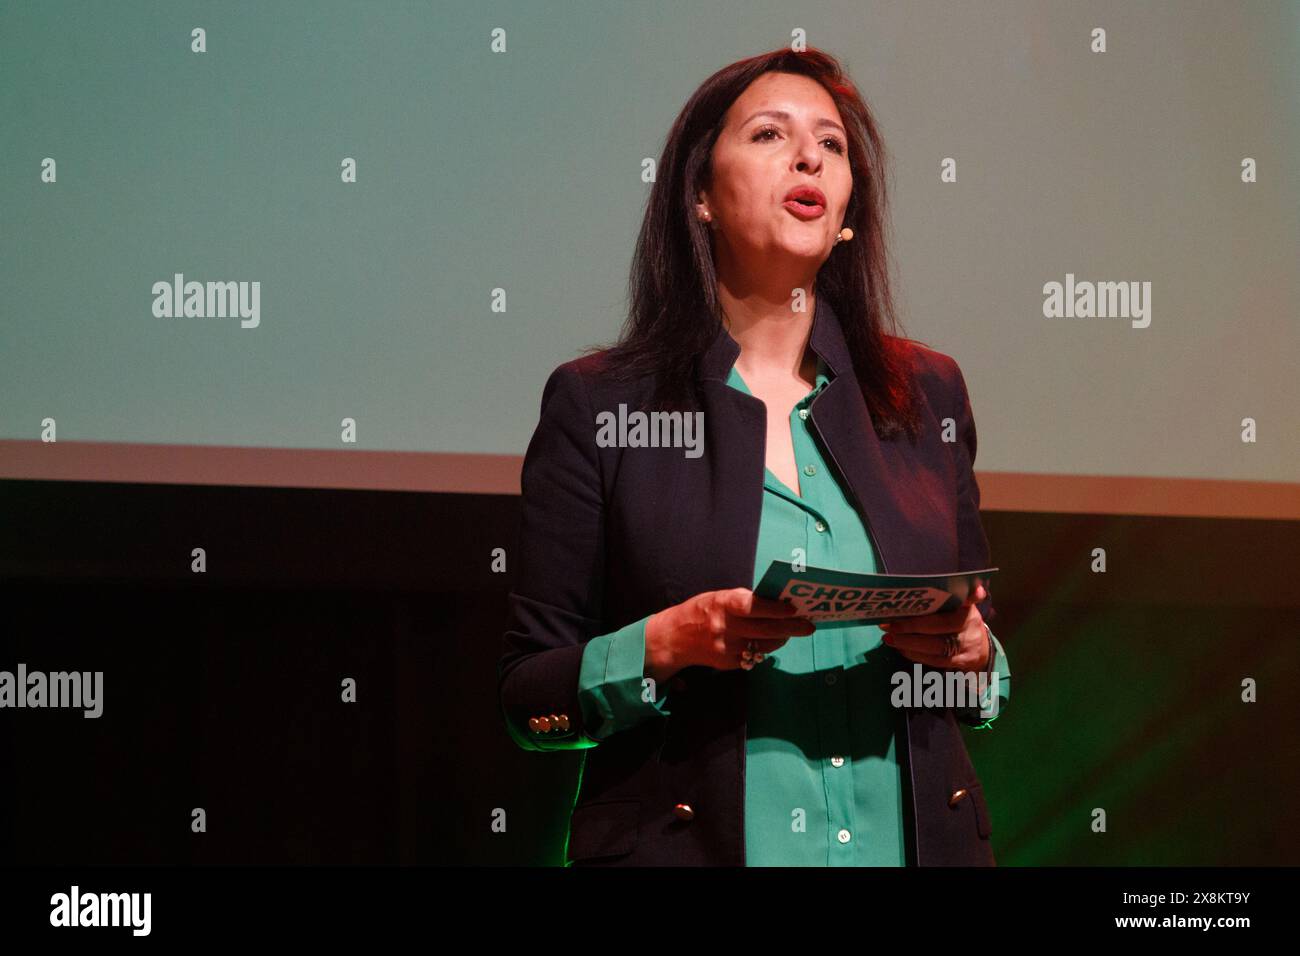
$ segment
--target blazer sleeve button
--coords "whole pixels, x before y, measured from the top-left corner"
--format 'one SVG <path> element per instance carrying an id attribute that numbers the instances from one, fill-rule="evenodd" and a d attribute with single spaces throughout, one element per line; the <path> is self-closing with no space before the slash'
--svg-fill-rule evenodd
<path id="1" fill-rule="evenodd" d="M 685 821 L 689 821 L 693 820 L 695 814 L 692 808 L 688 804 L 680 803 L 674 806 L 673 812 L 678 819 Z"/>
<path id="2" fill-rule="evenodd" d="M 538 723 L 538 730 L 543 733 L 549 732 L 551 726 L 549 718 L 543 715 L 542 717 L 536 718 Z"/>
<path id="3" fill-rule="evenodd" d="M 560 714 L 556 720 L 557 724 L 560 729 L 567 732 L 570 728 L 570 722 L 568 716 L 565 714 Z"/>
<path id="4" fill-rule="evenodd" d="M 541 732 L 539 718 L 535 717 L 529 717 L 529 727 L 532 732 Z"/>
<path id="5" fill-rule="evenodd" d="M 950 797 L 948 802 L 950 807 L 954 807 L 969 793 L 964 787 L 955 791 Z"/>

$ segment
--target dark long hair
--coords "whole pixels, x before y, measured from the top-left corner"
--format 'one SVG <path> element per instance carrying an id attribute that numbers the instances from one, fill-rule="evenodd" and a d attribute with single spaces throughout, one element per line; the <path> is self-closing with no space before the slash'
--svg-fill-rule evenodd
<path id="1" fill-rule="evenodd" d="M 728 108 L 758 76 L 771 71 L 808 75 L 828 90 L 845 122 L 853 186 L 845 218 L 856 238 L 837 245 L 817 274 L 813 294 L 827 297 L 840 321 L 862 391 L 879 437 L 890 438 L 904 431 L 914 439 L 920 428 L 910 367 L 891 296 L 887 245 L 886 150 L 873 115 L 836 58 L 812 47 L 802 52 L 784 48 L 729 64 L 705 80 L 683 107 L 667 137 L 636 245 L 629 282 L 630 309 L 617 345 L 591 347 L 587 352 L 608 350 L 606 365 L 614 376 L 624 379 L 653 375 L 656 408 L 698 407 L 700 399 L 694 388 L 699 359 L 712 343 L 722 322 L 709 228 L 695 216 L 695 198 L 711 179 L 710 157 Z"/>

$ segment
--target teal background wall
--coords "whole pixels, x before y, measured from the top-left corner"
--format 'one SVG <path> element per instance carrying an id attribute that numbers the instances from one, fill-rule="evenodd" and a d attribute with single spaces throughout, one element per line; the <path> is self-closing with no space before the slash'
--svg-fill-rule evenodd
<path id="1" fill-rule="evenodd" d="M 0 101 L 5 147 L 0 158 L 0 439 L 36 439 L 44 416 L 58 420 L 60 440 L 338 449 L 340 419 L 356 418 L 360 449 L 521 454 L 534 425 L 542 383 L 553 366 L 618 333 L 634 237 L 649 189 L 640 176 L 691 90 L 725 63 L 791 42 L 792 30 L 841 57 L 878 114 L 894 157 L 895 254 L 906 329 L 963 364 L 980 427 L 981 470 L 1299 481 L 1300 387 L 1291 369 L 1299 349 L 1297 238 L 1300 234 L 1300 7 L 1293 3 L 949 3 L 597 2 L 26 3 L 0 2 Z M 261 325 L 242 330 L 237 319 L 153 318 L 151 285 L 179 272 L 195 280 L 261 282 Z M 1152 326 L 1136 330 L 1124 319 L 1044 319 L 1043 282 L 1078 279 L 1152 282 Z M 1258 420 L 1259 442 L 1242 445 L 1240 420 Z M 1106 28 L 1108 53 L 1089 52 L 1091 29 Z M 1239 181 L 1244 156 L 1258 161 L 1258 183 Z M 958 182 L 939 182 L 944 157 L 957 159 Z M 40 181 L 43 158 L 57 160 L 58 183 Z M 339 181 L 343 158 L 356 159 L 358 182 Z M 191 53 L 192 28 L 206 29 L 207 53 Z M 496 288 L 506 290 L 506 313 L 491 310 Z M 490 48 L 496 30 L 505 30 L 506 53 Z"/>

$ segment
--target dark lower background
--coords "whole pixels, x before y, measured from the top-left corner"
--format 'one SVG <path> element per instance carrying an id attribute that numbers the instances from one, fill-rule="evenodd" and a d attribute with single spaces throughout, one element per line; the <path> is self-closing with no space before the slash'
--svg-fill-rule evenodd
<path id="1" fill-rule="evenodd" d="M 581 754 L 523 752 L 509 740 L 499 715 L 494 676 L 513 571 L 492 572 L 493 548 L 513 555 L 520 499 L 510 496 L 0 480 L 0 669 L 104 671 L 104 716 L 92 721 L 77 711 L 0 709 L 0 861 L 22 864 L 189 863 L 354 863 L 529 864 L 559 862 Z M 1300 583 L 1300 522 L 990 513 L 983 516 L 999 573 L 992 626 L 1007 650 L 1013 675 L 1011 703 L 990 731 L 968 731 L 967 741 L 992 807 L 994 848 L 1002 865 L 1292 865 L 1300 863 Z M 341 681 L 356 679 L 358 703 L 341 703 Z M 1258 681 L 1258 703 L 1240 701 L 1244 678 Z M 189 571 L 194 547 L 206 549 L 207 573 Z M 207 833 L 190 832 L 194 807 L 207 810 Z M 1107 573 L 1091 572 L 1093 548 L 1106 549 Z M 1094 807 L 1107 811 L 1106 833 L 1091 831 Z M 498 807 L 507 814 L 504 834 L 491 828 Z"/>

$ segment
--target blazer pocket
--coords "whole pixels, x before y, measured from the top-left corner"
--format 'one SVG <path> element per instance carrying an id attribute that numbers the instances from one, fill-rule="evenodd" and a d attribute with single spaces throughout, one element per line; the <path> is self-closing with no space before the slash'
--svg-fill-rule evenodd
<path id="1" fill-rule="evenodd" d="M 574 808 L 571 818 L 568 857 L 573 861 L 625 855 L 635 849 L 638 839 L 639 800 L 623 800 L 587 804 Z"/>
<path id="2" fill-rule="evenodd" d="M 975 782 L 953 791 L 948 803 L 951 813 L 973 814 L 978 836 L 983 839 L 988 839 L 991 835 L 991 818 L 984 796 L 981 783 Z"/>
<path id="3" fill-rule="evenodd" d="M 990 837 L 992 832 L 991 817 L 984 795 L 981 783 L 969 787 L 971 801 L 975 811 L 978 836 L 986 839 Z"/>

